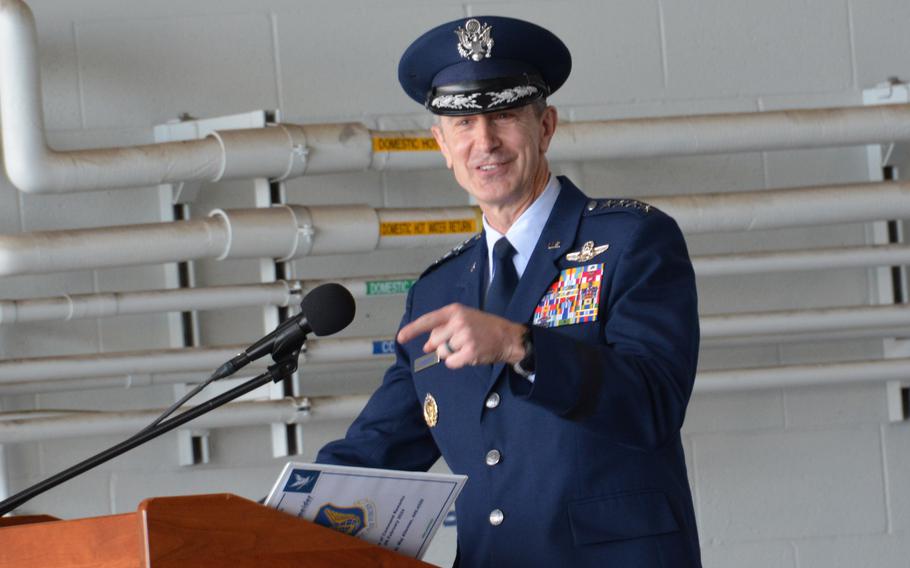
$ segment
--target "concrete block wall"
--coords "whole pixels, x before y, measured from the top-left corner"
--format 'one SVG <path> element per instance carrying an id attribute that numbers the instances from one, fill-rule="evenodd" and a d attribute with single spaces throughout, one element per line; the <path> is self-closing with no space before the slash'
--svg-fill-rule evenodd
<path id="1" fill-rule="evenodd" d="M 418 32 L 462 15 L 503 14 L 545 24 L 566 40 L 574 56 L 574 75 L 552 101 L 567 121 L 861 104 L 861 91 L 892 76 L 910 78 L 907 2 L 895 0 L 808 0 L 804 2 L 729 0 L 552 0 L 548 1 L 344 0 L 330 3 L 277 0 L 120 1 L 90 0 L 69 3 L 31 0 L 38 27 L 45 113 L 51 145 L 61 150 L 153 142 L 152 127 L 185 113 L 200 118 L 277 108 L 288 122 L 362 121 L 373 129 L 426 127 L 429 118 L 399 91 L 396 79 L 397 57 Z M 684 431 L 706 566 L 768 567 L 906 566 L 910 548 L 910 423 L 888 423 L 884 386 L 846 386 L 695 395 Z M 26 509 L 71 517 L 130 511 L 144 496 L 222 491 L 258 498 L 267 491 L 285 460 L 272 457 L 267 426 L 212 431 L 210 464 L 180 468 L 174 436 L 163 437 L 33 501 Z M 863 147 L 676 158 L 555 164 L 591 194 L 638 197 L 853 182 L 869 179 Z M 703 313 L 867 304 L 874 301 L 875 271 L 839 270 L 698 279 Z M 154 222 L 163 218 L 157 188 L 50 196 L 24 195 L 0 176 L 0 233 Z M 173 342 L 165 315 L 0 326 L 0 357 L 12 358 L 167 347 Z M 306 204 L 364 203 L 386 207 L 462 205 L 467 198 L 443 169 L 424 172 L 352 173 L 307 177 L 286 183 L 287 202 Z M 165 267 L 149 266 L 0 278 L 0 299 L 165 287 Z M 883 357 L 882 341 L 865 340 L 807 344 L 778 344 L 702 350 L 702 370 Z M 693 254 L 867 244 L 868 226 L 848 225 L 694 237 L 689 242 Z M 121 439 L 109 436 L 80 440 L 55 440 L 5 447 L 11 489 L 17 490 Z M 419 271 L 444 251 L 432 249 L 302 259 L 289 267 L 295 277 L 323 278 Z M 162 407 L 174 399 L 171 386 L 0 398 L 0 410 L 43 408 L 117 409 Z M 253 341 L 265 331 L 260 310 L 240 309 L 200 314 L 202 345 Z M 348 335 L 391 334 L 402 310 L 400 297 L 363 301 Z M 303 369 L 303 393 L 367 392 L 379 382 L 377 372 L 309 374 Z M 215 207 L 248 207 L 254 202 L 252 181 L 205 186 L 191 211 L 198 216 Z M 199 285 L 256 281 L 260 274 L 258 261 L 197 262 Z M 347 424 L 338 421 L 305 428 L 302 459 L 309 459 L 324 442 L 342 434 Z M 443 566 L 452 561 L 454 528 L 443 528 L 428 559 Z"/>

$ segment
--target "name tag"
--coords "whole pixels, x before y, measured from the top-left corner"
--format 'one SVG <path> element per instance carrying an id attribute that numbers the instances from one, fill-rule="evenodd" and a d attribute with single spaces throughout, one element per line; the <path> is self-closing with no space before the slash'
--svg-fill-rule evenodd
<path id="1" fill-rule="evenodd" d="M 534 312 L 533 325 L 545 327 L 555 327 L 596 321 L 598 313 L 600 291 L 604 264 L 600 263 L 564 269 L 540 301 Z"/>
<path id="2" fill-rule="evenodd" d="M 435 351 L 417 358 L 414 362 L 414 372 L 416 373 L 431 367 L 439 363 L 440 359 Z"/>

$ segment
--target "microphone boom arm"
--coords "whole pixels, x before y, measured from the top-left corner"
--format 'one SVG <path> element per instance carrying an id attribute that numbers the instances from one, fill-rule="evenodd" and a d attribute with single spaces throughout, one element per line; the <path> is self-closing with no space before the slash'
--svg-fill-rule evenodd
<path id="1" fill-rule="evenodd" d="M 270 382 L 278 382 L 294 373 L 297 369 L 297 363 L 300 347 L 285 354 L 281 357 L 276 353 L 278 361 L 265 372 L 244 383 L 169 419 L 158 424 L 153 428 L 144 430 L 127 439 L 0 502 L 0 517 L 6 514 L 27 501 L 91 469 L 221 406 Z"/>

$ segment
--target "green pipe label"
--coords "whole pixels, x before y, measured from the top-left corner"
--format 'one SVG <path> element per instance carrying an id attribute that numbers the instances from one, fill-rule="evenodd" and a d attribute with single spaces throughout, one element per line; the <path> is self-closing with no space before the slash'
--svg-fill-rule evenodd
<path id="1" fill-rule="evenodd" d="M 368 296 L 379 295 L 393 295 L 406 294 L 417 279 L 402 279 L 400 280 L 388 280 L 366 281 L 366 293 Z"/>

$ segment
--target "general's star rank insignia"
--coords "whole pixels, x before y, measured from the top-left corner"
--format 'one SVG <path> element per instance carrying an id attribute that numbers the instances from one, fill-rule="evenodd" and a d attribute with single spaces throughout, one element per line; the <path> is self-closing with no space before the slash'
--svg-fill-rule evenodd
<path id="1" fill-rule="evenodd" d="M 429 392 L 425 398 L 423 409 L 424 418 L 427 425 L 431 428 L 435 427 L 438 421 L 438 408 L 435 399 Z"/>
<path id="2" fill-rule="evenodd" d="M 586 262 L 608 250 L 610 244 L 595 245 L 594 241 L 587 241 L 582 247 L 580 251 L 571 252 L 566 255 L 567 260 L 575 262 Z"/>
<path id="3" fill-rule="evenodd" d="M 601 263 L 569 268 L 562 271 L 557 281 L 552 284 L 535 309 L 532 323 L 537 326 L 550 327 L 597 321 L 600 291 L 604 265 Z"/>

